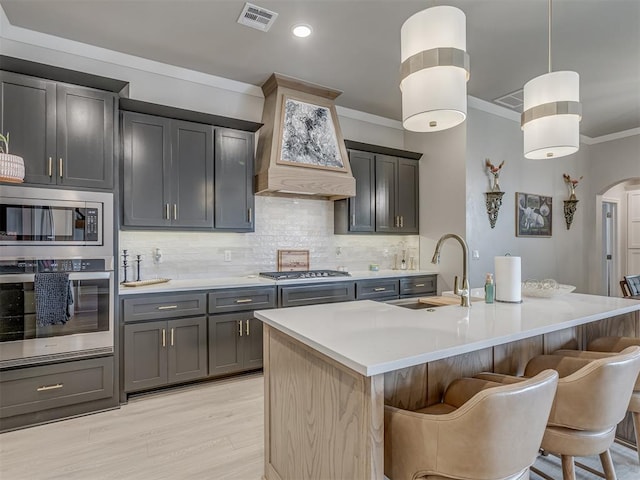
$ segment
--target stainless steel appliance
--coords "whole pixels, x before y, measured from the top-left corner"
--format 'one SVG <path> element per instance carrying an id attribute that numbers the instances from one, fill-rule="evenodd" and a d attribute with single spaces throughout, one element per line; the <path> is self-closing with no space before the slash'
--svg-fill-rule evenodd
<path id="1" fill-rule="evenodd" d="M 23 258 L 27 259 L 113 256 L 113 193 L 77 191 L 2 185 L 0 189 L 0 259 L 10 259 Z"/>
<path id="2" fill-rule="evenodd" d="M 113 193 L 94 192 L 1 185 L 0 190 L 0 367 L 20 365 L 113 352 L 115 291 L 114 280 L 114 240 Z M 39 272 L 68 272 L 74 305 L 69 310 L 70 318 L 65 324 L 40 326 L 36 320 L 34 286 L 35 274 Z"/>
<path id="3" fill-rule="evenodd" d="M 261 272 L 259 276 L 275 280 L 307 279 L 320 278 L 351 276 L 348 272 L 329 270 L 311 270 L 309 271 L 298 271 L 276 272 Z"/>

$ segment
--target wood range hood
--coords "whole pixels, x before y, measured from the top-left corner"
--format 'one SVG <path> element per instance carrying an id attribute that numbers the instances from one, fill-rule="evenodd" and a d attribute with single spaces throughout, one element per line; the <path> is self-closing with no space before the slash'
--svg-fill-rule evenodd
<path id="1" fill-rule="evenodd" d="M 260 131 L 256 159 L 255 195 L 263 195 L 336 200 L 355 196 L 355 184 L 333 100 L 343 92 L 275 73 L 262 86 L 265 99 L 262 120 L 263 126 Z"/>

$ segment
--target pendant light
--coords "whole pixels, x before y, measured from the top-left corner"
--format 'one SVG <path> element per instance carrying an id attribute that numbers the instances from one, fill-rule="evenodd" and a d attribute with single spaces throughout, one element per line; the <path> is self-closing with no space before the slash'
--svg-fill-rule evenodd
<path id="1" fill-rule="evenodd" d="M 564 71 L 552 72 L 551 51 L 551 39 L 552 11 L 551 0 L 548 0 L 548 73 L 537 77 L 526 83 L 524 87 L 524 99 L 523 112 L 521 118 L 521 127 L 524 133 L 524 157 L 530 159 L 557 158 L 575 153 L 579 148 L 579 123 L 581 119 L 581 106 L 579 102 L 579 74 L 572 71 Z"/>
<path id="2" fill-rule="evenodd" d="M 401 82 L 403 127 L 408 130 L 419 132 L 433 132 L 448 129 L 461 123 L 466 119 L 467 105 L 466 83 L 469 76 L 469 57 L 466 51 L 466 16 L 460 9 L 449 6 L 437 6 L 418 12 L 405 21 L 401 29 Z"/>

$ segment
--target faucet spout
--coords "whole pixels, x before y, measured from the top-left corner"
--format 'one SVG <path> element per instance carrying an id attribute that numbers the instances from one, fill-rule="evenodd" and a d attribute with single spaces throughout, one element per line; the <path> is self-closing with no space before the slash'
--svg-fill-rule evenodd
<path id="1" fill-rule="evenodd" d="M 431 263 L 435 264 L 439 263 L 440 257 L 440 253 L 442 245 L 447 239 L 452 238 L 459 242 L 462 248 L 463 258 L 462 256 L 463 268 L 462 286 L 459 288 L 458 279 L 456 276 L 454 289 L 456 294 L 461 295 L 461 306 L 466 307 L 471 307 L 470 298 L 470 289 L 468 279 L 468 245 L 462 237 L 456 234 L 449 233 L 444 235 L 438 240 Z"/>

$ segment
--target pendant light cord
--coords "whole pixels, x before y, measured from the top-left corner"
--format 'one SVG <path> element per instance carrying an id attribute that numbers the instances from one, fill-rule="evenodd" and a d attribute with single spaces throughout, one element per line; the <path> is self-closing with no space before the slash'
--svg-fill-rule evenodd
<path id="1" fill-rule="evenodd" d="M 548 0 L 548 70 L 551 74 L 552 68 L 551 46 L 552 40 L 552 34 L 551 30 L 552 24 L 552 0 Z"/>

